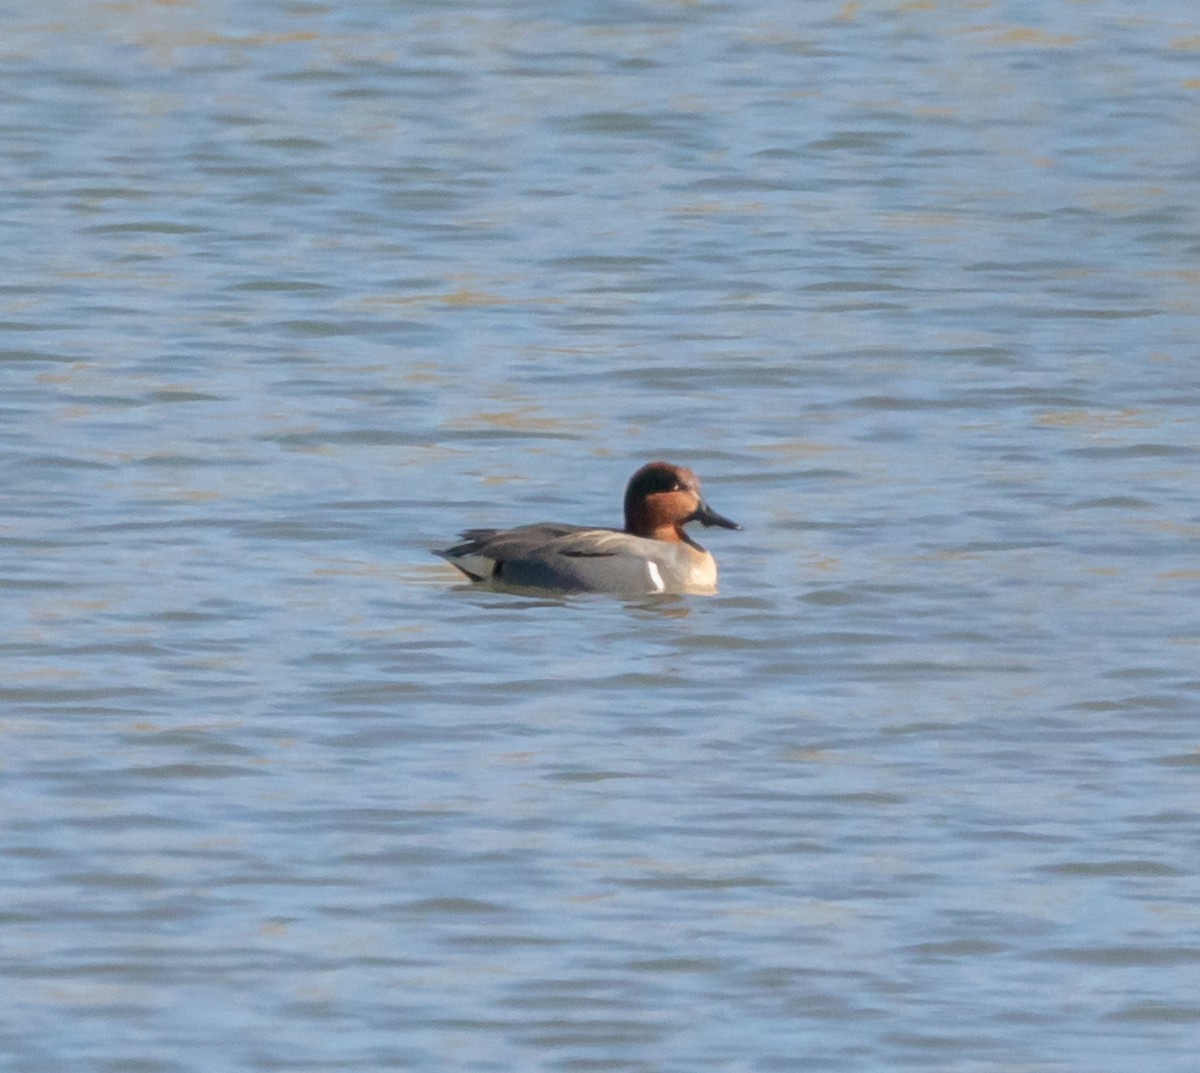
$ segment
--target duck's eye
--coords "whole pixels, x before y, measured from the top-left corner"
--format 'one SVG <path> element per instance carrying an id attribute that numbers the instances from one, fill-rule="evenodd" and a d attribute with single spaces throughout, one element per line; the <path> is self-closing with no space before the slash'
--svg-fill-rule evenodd
<path id="1" fill-rule="evenodd" d="M 676 474 L 664 469 L 653 469 L 641 474 L 635 487 L 636 493 L 643 496 L 668 493 L 678 491 L 684 488 L 685 484 Z"/>

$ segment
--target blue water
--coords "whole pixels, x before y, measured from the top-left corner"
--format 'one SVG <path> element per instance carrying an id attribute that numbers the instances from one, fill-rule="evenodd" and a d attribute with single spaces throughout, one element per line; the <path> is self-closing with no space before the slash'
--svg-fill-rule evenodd
<path id="1" fill-rule="evenodd" d="M 56 4 L 10 13 L 0 54 L 0 268 L 0 655 L 0 1064 L 22 1073 L 445 1070 L 1045 1073 L 1193 1073 L 1200 1002 L 1197 475 L 1200 17 L 1170 3 L 525 3 Z M 650 600 L 520 597 L 472 589 L 430 553 L 465 527 L 547 520 L 615 525 L 628 475 L 658 456 L 694 467 L 713 506 L 745 527 L 701 534 L 722 569 L 719 596 Z"/>

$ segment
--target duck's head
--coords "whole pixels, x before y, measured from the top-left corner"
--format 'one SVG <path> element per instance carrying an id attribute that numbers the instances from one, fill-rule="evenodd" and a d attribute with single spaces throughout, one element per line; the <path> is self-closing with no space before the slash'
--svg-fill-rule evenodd
<path id="1" fill-rule="evenodd" d="M 690 469 L 665 462 L 659 461 L 646 464 L 633 475 L 627 486 L 624 503 L 625 529 L 630 534 L 672 542 L 686 540 L 682 527 L 693 520 L 707 527 L 716 526 L 738 530 L 741 526 L 713 510 L 705 501 L 701 493 L 699 480 Z"/>

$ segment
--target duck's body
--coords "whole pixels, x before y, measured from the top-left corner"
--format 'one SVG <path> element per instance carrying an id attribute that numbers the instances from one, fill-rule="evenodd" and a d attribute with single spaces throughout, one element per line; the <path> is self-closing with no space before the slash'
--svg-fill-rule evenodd
<path id="1" fill-rule="evenodd" d="M 615 529 L 601 529 L 555 523 L 543 523 L 502 530 L 469 530 L 462 533 L 465 542 L 439 553 L 473 580 L 570 592 L 602 592 L 620 594 L 715 592 L 717 571 L 712 555 L 705 550 L 688 542 L 667 542 L 634 535 Z"/>
<path id="2" fill-rule="evenodd" d="M 717 569 L 713 557 L 684 533 L 683 526 L 690 521 L 736 529 L 741 527 L 709 508 L 700 494 L 699 482 L 690 470 L 658 461 L 642 467 L 630 481 L 625 494 L 625 529 L 594 528 L 556 523 L 541 523 L 504 530 L 474 529 L 462 532 L 463 542 L 438 553 L 474 581 L 563 592 L 598 592 L 622 595 L 716 592 Z"/>

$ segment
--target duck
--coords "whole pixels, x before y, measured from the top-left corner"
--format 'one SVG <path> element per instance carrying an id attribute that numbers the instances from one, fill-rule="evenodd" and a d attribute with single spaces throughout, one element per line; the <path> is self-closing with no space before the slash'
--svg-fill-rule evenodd
<path id="1" fill-rule="evenodd" d="M 504 529 L 469 529 L 460 533 L 462 542 L 435 552 L 473 582 L 506 589 L 535 589 L 566 593 L 599 593 L 628 596 L 671 594 L 714 594 L 717 586 L 717 567 L 714 558 L 683 529 L 692 522 L 739 531 L 743 527 L 712 509 L 702 495 L 699 480 L 690 468 L 662 461 L 652 461 L 639 468 L 628 481 L 624 498 L 624 529 L 545 522 Z"/>

